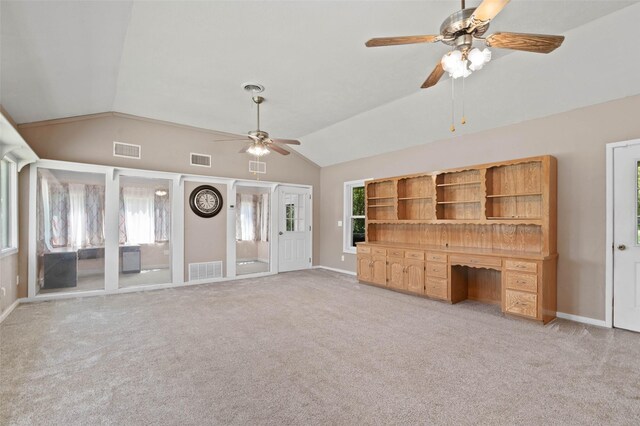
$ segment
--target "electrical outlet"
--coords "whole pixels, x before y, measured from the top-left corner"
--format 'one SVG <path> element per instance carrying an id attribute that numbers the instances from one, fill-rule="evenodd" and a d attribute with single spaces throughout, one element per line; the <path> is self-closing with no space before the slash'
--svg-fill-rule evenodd
<path id="1" fill-rule="evenodd" d="M 343 254 L 341 257 L 341 261 L 343 261 L 344 263 L 345 258 Z"/>
<path id="2" fill-rule="evenodd" d="M 16 277 L 16 286 L 18 286 L 20 282 L 20 277 L 18 274 Z"/>
<path id="3" fill-rule="evenodd" d="M 343 223 L 342 221 L 338 221 L 338 227 L 342 227 Z"/>

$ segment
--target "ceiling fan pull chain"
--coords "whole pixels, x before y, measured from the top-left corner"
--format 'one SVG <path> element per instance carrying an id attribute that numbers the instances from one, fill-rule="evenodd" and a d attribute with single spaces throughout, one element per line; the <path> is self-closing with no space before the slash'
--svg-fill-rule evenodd
<path id="1" fill-rule="evenodd" d="M 456 130 L 454 124 L 455 119 L 454 110 L 455 106 L 454 97 L 454 83 L 455 79 L 454 78 L 450 78 L 450 79 L 452 83 L 451 88 L 452 88 L 451 93 L 451 124 L 450 131 L 453 132 Z"/>
<path id="2" fill-rule="evenodd" d="M 466 124 L 465 111 L 465 82 L 466 78 L 464 76 L 462 79 L 462 116 L 461 123 L 462 125 Z"/>

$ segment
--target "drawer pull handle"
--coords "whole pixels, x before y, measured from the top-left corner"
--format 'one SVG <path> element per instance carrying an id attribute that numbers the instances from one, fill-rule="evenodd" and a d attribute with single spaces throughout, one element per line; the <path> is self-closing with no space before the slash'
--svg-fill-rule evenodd
<path id="1" fill-rule="evenodd" d="M 516 267 L 519 268 L 523 269 L 527 267 L 526 265 L 518 264 L 517 263 Z"/>
<path id="2" fill-rule="evenodd" d="M 519 284 L 527 284 L 527 282 L 525 281 L 520 280 L 516 280 L 516 283 Z"/>

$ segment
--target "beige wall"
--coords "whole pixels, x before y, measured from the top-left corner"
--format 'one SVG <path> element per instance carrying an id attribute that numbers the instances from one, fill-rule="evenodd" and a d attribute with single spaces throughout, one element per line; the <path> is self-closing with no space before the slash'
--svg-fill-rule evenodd
<path id="1" fill-rule="evenodd" d="M 107 113 L 98 115 L 18 126 L 20 133 L 40 158 L 46 159 L 171 172 L 245 179 L 256 179 L 248 170 L 249 155 L 238 154 L 245 142 L 213 142 L 222 137 L 210 131 L 114 113 Z M 319 198 L 320 168 L 294 151 L 289 157 L 273 153 L 266 157 L 267 173 L 260 178 L 266 181 L 312 185 L 315 195 Z M 194 242 L 200 235 L 196 224 L 200 222 L 188 210 L 185 214 L 185 266 L 190 262 L 209 260 Z M 26 297 L 27 269 L 27 229 L 21 226 L 20 278 L 19 297 Z M 142 159 L 138 160 L 112 156 L 113 141 L 142 145 Z M 221 234 L 216 233 L 215 238 L 207 240 L 209 252 L 226 257 L 226 231 Z M 318 264 L 320 248 L 319 233 L 319 202 L 314 204 L 313 263 Z M 212 155 L 212 169 L 188 165 L 191 152 Z M 28 206 L 27 191 L 21 191 L 19 215 L 22 223 L 28 223 Z M 28 188 L 28 166 L 21 173 L 20 182 L 23 188 Z M 226 212 L 201 223 L 206 227 L 225 216 Z M 222 192 L 226 205 L 226 188 Z M 215 243 L 219 245 L 215 249 L 210 245 Z"/>
<path id="2" fill-rule="evenodd" d="M 342 228 L 337 227 L 337 221 L 342 220 L 343 183 L 350 180 L 391 176 L 547 154 L 556 156 L 558 160 L 558 311 L 604 320 L 605 313 L 605 143 L 640 138 L 640 96 L 635 96 L 475 134 L 462 136 L 390 153 L 322 168 L 321 173 L 321 265 L 355 271 L 355 255 L 346 254 L 344 263 L 340 259 L 342 252 Z"/>
<path id="3" fill-rule="evenodd" d="M 185 271 L 184 280 L 188 281 L 188 267 L 189 263 L 195 263 L 215 261 L 223 261 L 223 276 L 226 276 L 226 264 L 227 254 L 226 250 L 227 234 L 227 213 L 229 206 L 226 198 L 227 190 L 227 185 L 198 182 L 185 182 L 184 219 L 184 239 L 185 243 L 184 262 Z M 203 218 L 195 214 L 191 209 L 189 205 L 189 198 L 192 191 L 198 186 L 204 184 L 208 184 L 218 189 L 223 196 L 223 208 L 217 215 L 211 218 Z"/>

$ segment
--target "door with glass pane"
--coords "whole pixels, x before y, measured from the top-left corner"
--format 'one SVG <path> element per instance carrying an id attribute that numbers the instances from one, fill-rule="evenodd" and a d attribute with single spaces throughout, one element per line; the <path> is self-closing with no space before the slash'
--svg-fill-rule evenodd
<path id="1" fill-rule="evenodd" d="M 245 186 L 238 185 L 236 189 L 235 211 L 236 215 L 235 231 L 236 237 L 236 275 L 241 275 L 270 272 L 270 236 L 271 206 L 270 201 L 271 197 L 270 188 Z"/>
<path id="2" fill-rule="evenodd" d="M 171 193 L 172 181 L 165 179 L 153 179 L 122 175 L 120 179 L 119 224 L 119 287 L 124 288 L 142 285 L 172 283 L 171 266 Z"/>
<path id="3" fill-rule="evenodd" d="M 36 211 L 37 216 L 36 273 L 36 293 L 40 294 L 76 291 L 101 290 L 105 288 L 105 235 L 104 228 L 105 206 L 105 174 L 38 168 L 37 179 Z"/>
<path id="4" fill-rule="evenodd" d="M 636 331 L 640 331 L 640 144 L 623 147 L 616 147 L 614 151 L 614 293 L 613 326 Z"/>
<path id="5" fill-rule="evenodd" d="M 278 221 L 279 225 L 278 240 L 278 263 L 280 272 L 304 269 L 311 267 L 311 237 L 310 210 L 311 192 L 310 188 L 286 187 L 279 188 L 279 200 Z"/>

